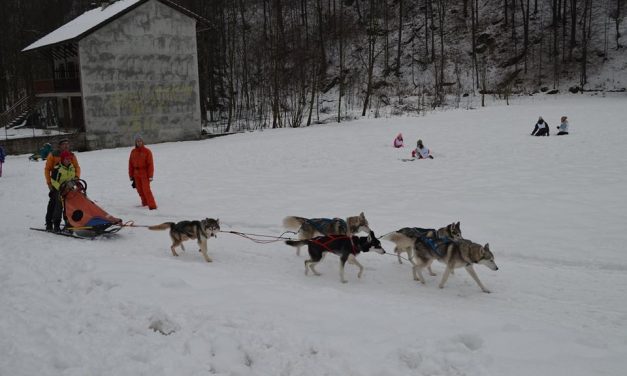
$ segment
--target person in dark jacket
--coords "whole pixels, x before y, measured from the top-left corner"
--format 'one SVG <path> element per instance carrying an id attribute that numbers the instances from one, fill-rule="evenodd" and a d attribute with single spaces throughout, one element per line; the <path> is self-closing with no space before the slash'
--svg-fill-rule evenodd
<path id="1" fill-rule="evenodd" d="M 153 179 L 154 167 L 152 153 L 144 144 L 142 136 L 138 134 L 134 136 L 135 146 L 130 155 L 129 160 L 128 169 L 129 177 L 132 182 L 132 186 L 136 189 L 140 197 L 142 206 L 148 206 L 150 210 L 158 209 L 156 203 L 150 188 L 150 183 Z"/>
<path id="2" fill-rule="evenodd" d="M 5 161 L 5 157 L 6 155 L 5 151 L 1 145 L 0 148 L 0 178 L 2 175 L 2 166 Z"/>
<path id="3" fill-rule="evenodd" d="M 542 117 L 540 117 L 535 125 L 534 129 L 531 134 L 531 135 L 536 136 L 549 136 L 549 128 L 548 123 L 546 123 Z"/>

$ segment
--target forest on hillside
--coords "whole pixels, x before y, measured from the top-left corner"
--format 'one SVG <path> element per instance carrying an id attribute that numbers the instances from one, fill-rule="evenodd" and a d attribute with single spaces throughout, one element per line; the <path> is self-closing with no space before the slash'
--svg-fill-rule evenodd
<path id="1" fill-rule="evenodd" d="M 234 127 L 249 129 L 261 127 L 298 127 L 315 123 L 321 114 L 331 114 L 338 123 L 353 114 L 368 115 L 383 106 L 392 106 L 399 114 L 442 106 L 450 98 L 487 94 L 506 98 L 514 94 L 556 90 L 575 92 L 588 89 L 589 72 L 620 53 L 624 39 L 621 34 L 625 0 L 168 0 L 197 14 L 204 20 L 198 24 L 197 39 L 203 121 L 224 123 L 227 131 Z M 0 41 L 0 108 L 4 109 L 32 90 L 32 82 L 39 68 L 28 55 L 20 52 L 27 45 L 100 3 L 89 0 L 3 0 L 0 4 L 0 16 L 4 23 Z"/>

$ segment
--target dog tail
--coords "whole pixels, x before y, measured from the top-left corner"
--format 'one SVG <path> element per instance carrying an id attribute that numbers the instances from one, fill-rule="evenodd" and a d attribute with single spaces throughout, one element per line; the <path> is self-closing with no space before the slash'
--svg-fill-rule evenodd
<path id="1" fill-rule="evenodd" d="M 166 230 L 172 228 L 172 226 L 176 223 L 172 222 L 167 222 L 157 225 L 149 226 L 148 229 L 153 230 Z"/>
<path id="2" fill-rule="evenodd" d="M 295 216 L 288 216 L 283 219 L 283 227 L 289 230 L 297 231 L 300 229 L 304 222 L 304 218 Z"/>
<path id="3" fill-rule="evenodd" d="M 308 243 L 308 240 L 289 240 L 285 241 L 286 244 L 294 247 L 298 247 L 309 244 Z"/>
<path id="4" fill-rule="evenodd" d="M 411 239 L 410 239 L 405 235 L 401 233 L 395 231 L 390 233 L 383 236 L 383 239 L 385 239 L 395 243 L 399 243 L 408 241 L 411 242 Z"/>

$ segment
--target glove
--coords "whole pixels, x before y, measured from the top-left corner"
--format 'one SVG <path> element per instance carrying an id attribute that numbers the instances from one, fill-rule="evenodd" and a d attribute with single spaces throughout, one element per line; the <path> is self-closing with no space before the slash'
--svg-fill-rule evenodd
<path id="1" fill-rule="evenodd" d="M 133 178 L 131 178 L 132 185 L 131 183 L 131 185 L 134 190 L 136 187 L 136 186 L 135 182 Z"/>

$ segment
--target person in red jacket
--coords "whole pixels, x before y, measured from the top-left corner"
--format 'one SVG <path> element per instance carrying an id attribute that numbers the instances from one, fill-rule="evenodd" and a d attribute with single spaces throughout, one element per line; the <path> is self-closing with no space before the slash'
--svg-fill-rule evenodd
<path id="1" fill-rule="evenodd" d="M 150 183 L 153 179 L 154 167 L 152 154 L 150 150 L 145 147 L 142 136 L 138 134 L 134 136 L 135 147 L 131 152 L 129 160 L 129 179 L 133 182 L 133 186 L 137 191 L 141 199 L 142 206 L 148 206 L 150 210 L 158 209 L 150 188 Z"/>

